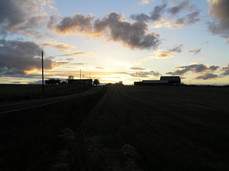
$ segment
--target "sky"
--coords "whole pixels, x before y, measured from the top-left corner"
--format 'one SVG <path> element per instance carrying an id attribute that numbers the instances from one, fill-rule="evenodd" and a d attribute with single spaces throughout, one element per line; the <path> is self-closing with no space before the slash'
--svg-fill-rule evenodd
<path id="1" fill-rule="evenodd" d="M 118 0 L 114 1 L 102 0 L 0 0 L 0 84 L 36 84 L 41 82 L 41 51 L 44 51 L 45 80 L 52 78 L 66 80 L 70 74 L 76 79 L 80 77 L 80 69 L 82 78 L 98 79 L 103 83 L 113 83 L 121 81 L 125 84 L 131 84 L 135 81 L 148 80 L 159 80 L 161 76 L 180 76 L 184 84 L 203 84 L 222 85 L 229 84 L 229 0 Z"/>

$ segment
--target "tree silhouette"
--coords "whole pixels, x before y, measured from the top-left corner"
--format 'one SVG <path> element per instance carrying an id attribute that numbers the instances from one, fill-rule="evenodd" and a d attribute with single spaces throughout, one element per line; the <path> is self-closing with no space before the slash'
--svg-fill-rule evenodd
<path id="1" fill-rule="evenodd" d="M 73 80 L 74 78 L 74 76 L 70 75 L 68 76 L 68 80 Z"/>
<path id="2" fill-rule="evenodd" d="M 94 79 L 93 84 L 97 86 L 99 84 L 100 84 L 99 80 L 98 79 Z"/>
<path id="3" fill-rule="evenodd" d="M 59 79 L 55 79 L 51 78 L 52 79 L 45 80 L 45 84 L 60 84 L 60 80 Z"/>

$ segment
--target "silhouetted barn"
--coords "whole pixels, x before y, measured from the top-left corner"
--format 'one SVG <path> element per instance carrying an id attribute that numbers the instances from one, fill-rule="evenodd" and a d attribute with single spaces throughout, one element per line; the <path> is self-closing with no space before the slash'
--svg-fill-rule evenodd
<path id="1" fill-rule="evenodd" d="M 179 85 L 181 84 L 181 80 L 179 76 L 162 76 L 161 75 L 160 80 L 143 80 L 140 82 L 134 82 L 134 85 L 137 86 L 143 86 L 141 85 L 145 86 L 150 85 L 148 86 L 153 85 Z"/>
<path id="2" fill-rule="evenodd" d="M 143 80 L 142 83 L 142 85 L 168 85 L 169 83 L 169 81 L 167 80 Z"/>
<path id="3" fill-rule="evenodd" d="M 134 82 L 134 85 L 137 86 L 141 86 L 142 84 L 142 82 Z"/>
<path id="4" fill-rule="evenodd" d="M 81 85 L 92 85 L 92 81 L 93 83 L 92 79 L 75 79 L 71 80 L 68 80 L 68 84 Z"/>
<path id="5" fill-rule="evenodd" d="M 179 76 L 161 76 L 160 79 L 160 81 L 169 81 L 167 82 L 171 85 L 177 85 L 181 84 L 181 80 Z"/>

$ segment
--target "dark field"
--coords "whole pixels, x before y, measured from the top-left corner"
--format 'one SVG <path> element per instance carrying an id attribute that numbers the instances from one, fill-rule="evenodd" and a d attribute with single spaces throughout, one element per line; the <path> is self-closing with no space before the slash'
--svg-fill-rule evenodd
<path id="1" fill-rule="evenodd" d="M 0 102 L 16 101 L 32 99 L 40 98 L 44 95 L 42 93 L 42 89 L 41 85 L 15 84 L 0 84 Z M 45 96 L 48 97 L 57 96 L 75 93 L 86 90 L 90 88 L 90 86 L 86 86 L 66 85 L 45 85 Z"/>
<path id="2" fill-rule="evenodd" d="M 139 87 L 117 86 L 109 86 L 102 89 L 99 93 L 79 99 L 54 104 L 41 108 L 32 109 L 25 111 L 12 113 L 0 116 L 0 171 L 10 170 L 11 171 L 21 170 L 25 171 L 30 170 L 93 170 L 133 171 L 154 170 L 229 170 L 229 102 L 228 104 L 229 91 L 229 87 L 174 87 L 170 86 L 158 87 Z"/>

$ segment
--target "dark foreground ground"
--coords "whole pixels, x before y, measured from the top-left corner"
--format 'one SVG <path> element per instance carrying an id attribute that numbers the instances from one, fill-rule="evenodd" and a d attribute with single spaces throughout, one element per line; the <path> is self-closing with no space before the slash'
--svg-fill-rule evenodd
<path id="1" fill-rule="evenodd" d="M 71 85 L 67 84 L 57 85 L 45 85 L 44 88 L 45 92 L 43 95 L 42 90 L 42 86 L 40 85 L 34 84 L 28 85 L 30 84 L 0 84 L 0 103 L 25 100 L 37 99 L 45 97 L 52 97 L 57 96 L 66 95 L 74 93 L 79 93 L 77 92 L 85 91 L 90 88 L 91 88 L 91 86 Z"/>
<path id="2" fill-rule="evenodd" d="M 228 104 L 229 91 L 228 87 L 139 87 L 111 86 L 105 88 L 100 92 L 90 96 L 65 102 L 61 102 L 42 108 L 32 109 L 22 112 L 18 112 L 0 116 L 0 170 L 18 171 L 41 170 L 78 170 L 88 170 L 92 171 L 101 170 L 124 171 L 129 170 L 133 171 L 154 170 L 229 170 L 229 102 Z"/>

